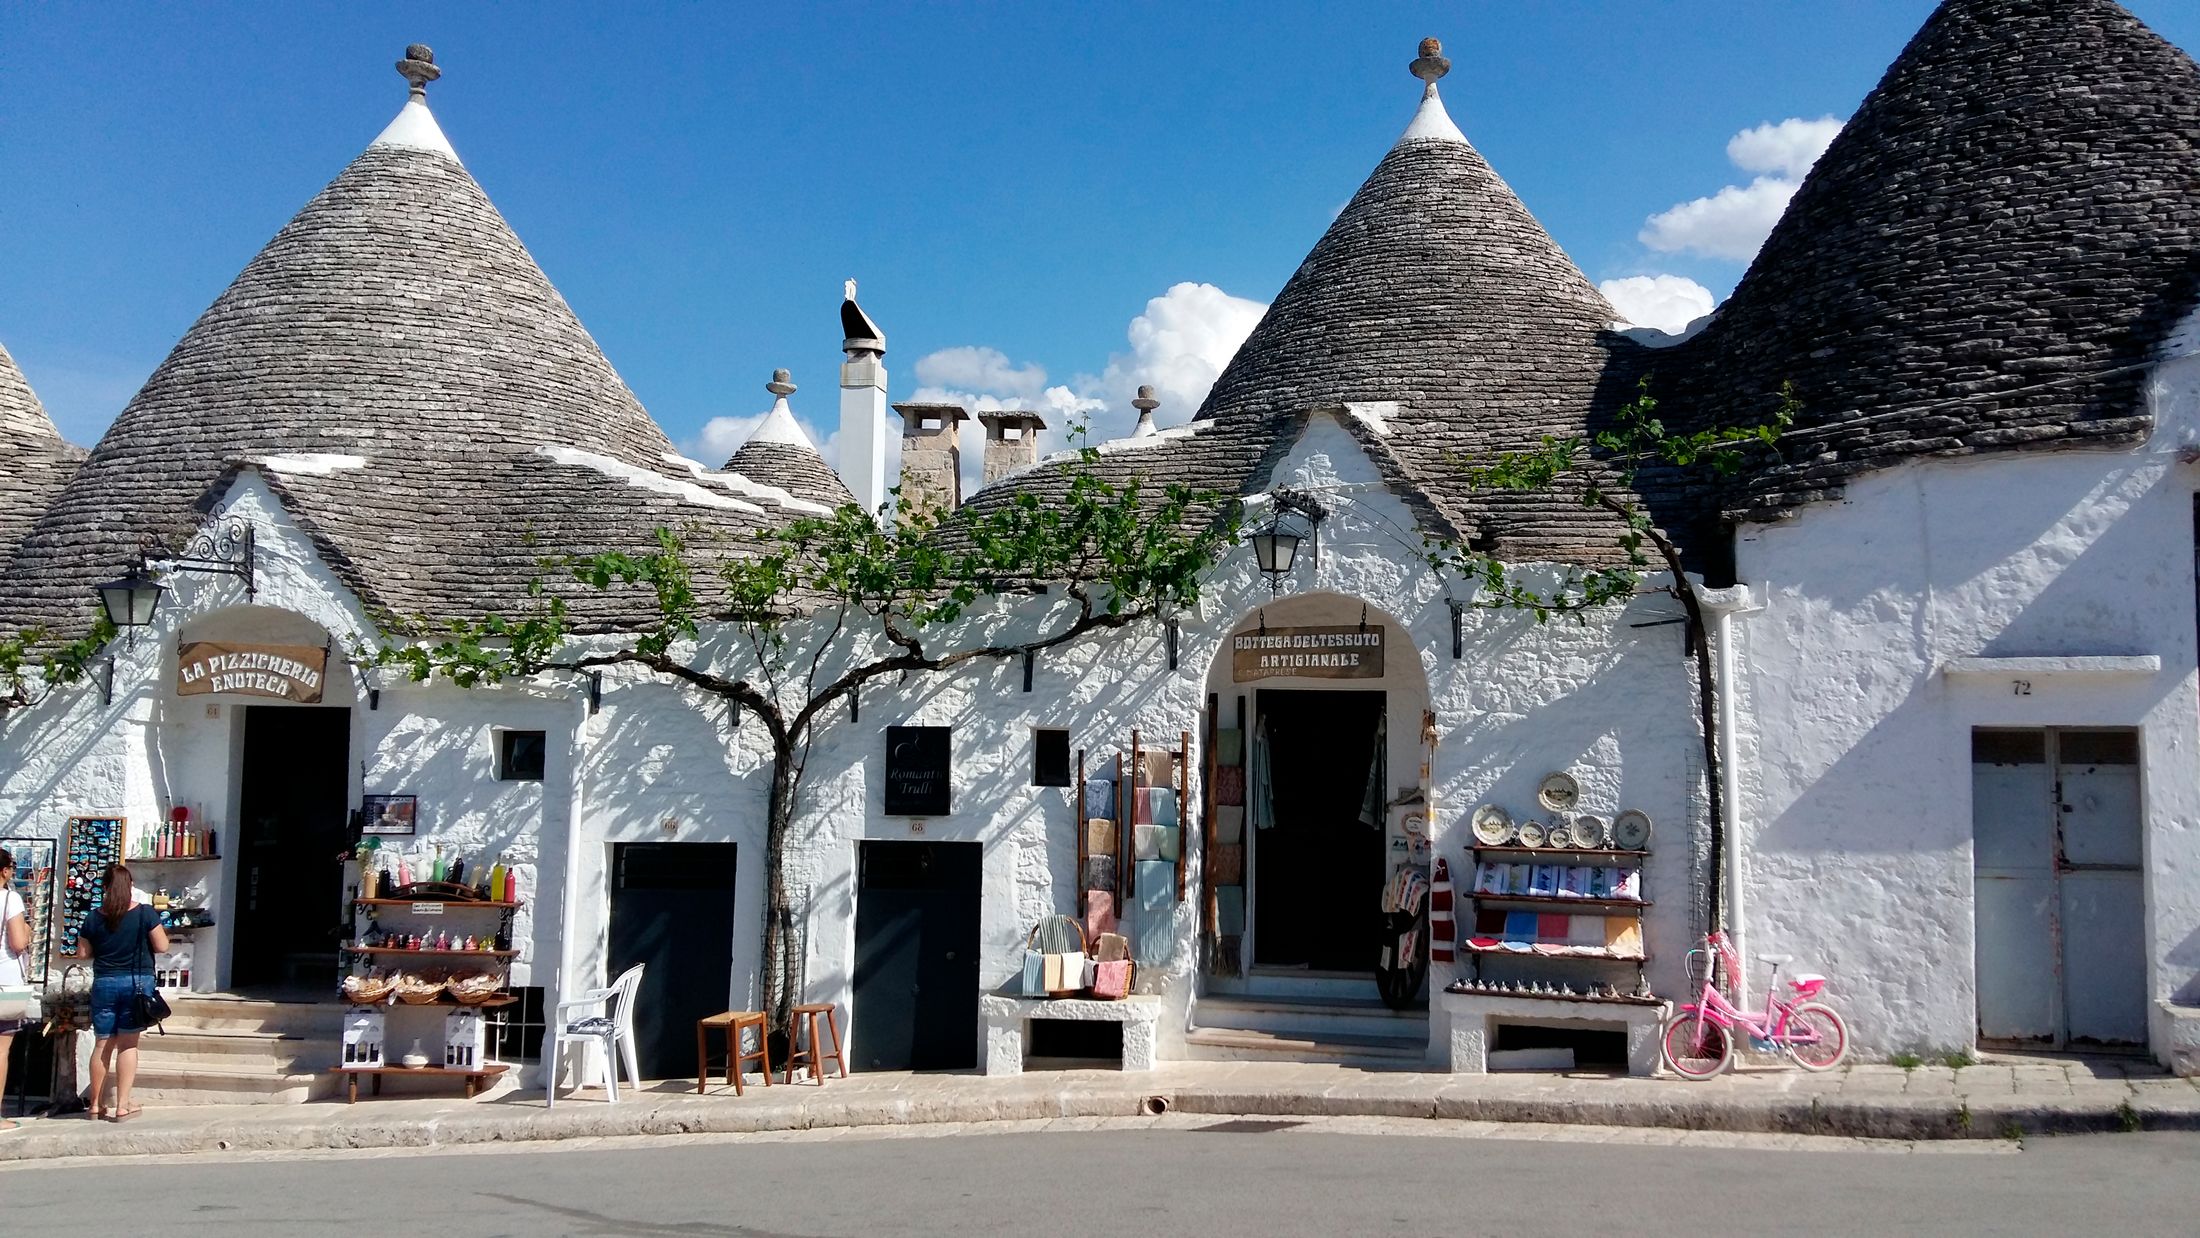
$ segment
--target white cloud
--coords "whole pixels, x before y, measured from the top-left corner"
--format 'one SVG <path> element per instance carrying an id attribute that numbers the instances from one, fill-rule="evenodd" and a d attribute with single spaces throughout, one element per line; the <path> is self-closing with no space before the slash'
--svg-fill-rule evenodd
<path id="1" fill-rule="evenodd" d="M 1046 370 L 1037 364 L 1016 365 L 1000 350 L 988 347 L 959 346 L 936 351 L 918 359 L 914 368 L 918 382 L 925 388 L 961 389 L 1009 398 L 1031 399 L 1040 395 L 1046 384 Z"/>
<path id="2" fill-rule="evenodd" d="M 1736 134 L 1728 143 L 1726 150 L 1729 159 L 1741 170 L 1755 174 L 1775 174 L 1798 182 L 1804 177 L 1842 129 L 1844 123 L 1830 115 L 1814 120 L 1795 118 L 1760 125 Z"/>
<path id="3" fill-rule="evenodd" d="M 1775 225 L 1806 174 L 1840 130 L 1842 123 L 1828 116 L 1814 121 L 1794 118 L 1758 126 L 1738 133 L 1728 142 L 1727 155 L 1744 172 L 1760 173 L 1746 186 L 1729 185 L 1710 196 L 1684 202 L 1649 217 L 1638 237 L 1646 245 L 1661 252 L 1682 252 L 1736 262 L 1751 261 Z"/>
<path id="4" fill-rule="evenodd" d="M 1712 311 L 1716 301 L 1709 289 L 1686 277 L 1667 274 L 1605 280 L 1598 287 L 1626 322 L 1678 335 L 1690 322 Z"/>
<path id="5" fill-rule="evenodd" d="M 1213 384 L 1268 308 L 1264 303 L 1230 295 L 1210 283 L 1180 282 L 1148 302 L 1144 310 L 1127 325 L 1130 352 L 1113 354 L 1100 377 L 1080 379 L 1079 389 L 1104 401 L 1109 412 L 1106 438 L 1127 433 L 1136 420 L 1130 401 L 1139 385 L 1152 385 L 1161 404 L 1155 417 L 1164 427 L 1189 421 Z"/>

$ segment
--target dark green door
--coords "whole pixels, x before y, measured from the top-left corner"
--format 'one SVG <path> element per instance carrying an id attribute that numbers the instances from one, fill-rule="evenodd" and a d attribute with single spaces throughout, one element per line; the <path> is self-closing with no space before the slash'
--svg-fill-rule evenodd
<path id="1" fill-rule="evenodd" d="M 635 1029 L 638 1064 L 645 1079 L 692 1077 L 695 1068 L 696 1020 L 730 1008 L 737 845 L 729 843 L 629 843 L 614 845 L 607 983 L 638 962 L 646 965 L 636 1003 Z"/>
<path id="2" fill-rule="evenodd" d="M 982 851 L 978 843 L 871 841 L 860 844 L 852 1015 L 850 1029 L 851 1066 L 871 1070 L 947 1070 L 972 1068 L 977 1060 L 979 951 Z"/>

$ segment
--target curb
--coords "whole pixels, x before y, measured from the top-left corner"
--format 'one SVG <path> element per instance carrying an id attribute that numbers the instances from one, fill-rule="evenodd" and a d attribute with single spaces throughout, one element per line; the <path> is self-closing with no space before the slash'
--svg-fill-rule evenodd
<path id="1" fill-rule="evenodd" d="M 1526 1098 L 1501 1096 L 1256 1092 L 1194 1086 L 1137 1092 L 1088 1090 L 912 1099 L 877 1095 L 842 1102 L 821 1094 L 794 1104 L 627 1103 L 522 1114 L 460 1111 L 413 1118 L 340 1117 L 334 1121 L 295 1123 L 228 1119 L 182 1129 L 44 1131 L 42 1122 L 0 1139 L 0 1162 L 254 1151 L 373 1150 L 674 1135 L 733 1134 L 856 1127 L 1151 1116 L 1156 1100 L 1167 1110 L 1221 1117 L 1379 1117 L 1531 1124 L 1583 1125 L 1926 1141 L 2134 1131 L 2200 1131 L 2200 1097 L 2175 1104 L 2144 1096 L 2113 1106 L 2096 1101 L 1962 1101 L 1769 1097 L 1742 1102 L 1633 1099 Z"/>

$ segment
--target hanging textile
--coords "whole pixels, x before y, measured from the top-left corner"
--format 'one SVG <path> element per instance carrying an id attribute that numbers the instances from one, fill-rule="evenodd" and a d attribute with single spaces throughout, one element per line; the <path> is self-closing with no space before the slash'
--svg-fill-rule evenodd
<path id="1" fill-rule="evenodd" d="M 1454 944 L 1457 936 L 1454 921 L 1454 892 L 1450 874 L 1446 860 L 1440 857 L 1434 861 L 1434 872 L 1430 896 L 1430 951 L 1432 960 L 1438 962 L 1454 962 Z"/>
<path id="2" fill-rule="evenodd" d="M 1248 814 L 1257 830 L 1271 829 L 1275 822 L 1270 764 L 1272 747 L 1271 731 L 1272 722 L 1263 715 L 1256 732 L 1251 764 L 1247 779 Z"/>
<path id="3" fill-rule="evenodd" d="M 1387 720 L 1386 716 L 1378 716 L 1373 745 L 1369 758 L 1368 771 L 1363 793 L 1360 820 L 1362 824 L 1372 827 L 1381 827 L 1385 802 L 1384 785 L 1386 780 Z"/>

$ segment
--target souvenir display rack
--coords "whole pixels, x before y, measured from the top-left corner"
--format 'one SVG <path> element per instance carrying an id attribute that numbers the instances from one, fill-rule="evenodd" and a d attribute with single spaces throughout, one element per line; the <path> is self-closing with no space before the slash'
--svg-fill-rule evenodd
<path id="1" fill-rule="evenodd" d="M 513 921 L 521 902 L 483 898 L 467 886 L 445 882 L 420 882 L 375 896 L 353 898 L 354 939 L 340 947 L 353 961 L 354 974 L 370 974 L 409 955 L 439 970 L 455 964 L 463 969 L 469 960 L 497 978 L 497 992 L 463 999 L 448 991 L 427 1000 L 404 1000 L 389 992 L 369 1003 L 353 1005 L 344 1013 L 340 1060 L 333 1069 L 345 1079 L 348 1103 L 358 1100 L 360 1078 L 369 1078 L 373 1095 L 380 1095 L 383 1075 L 459 1079 L 469 1100 L 510 1066 L 487 1060 L 492 1034 L 486 1012 L 513 1004 L 518 999 L 509 992 L 509 963 L 521 953 L 510 945 Z M 450 930 L 430 935 L 427 926 L 446 917 L 494 911 L 495 919 L 471 917 L 487 944 L 474 948 L 388 944 L 388 937 L 412 937 L 432 942 Z M 432 1036 L 410 1034 L 431 1015 L 396 1015 L 401 1010 L 435 1011 L 440 1023 L 440 1056 L 426 1047 Z M 408 1039 L 429 1058 L 426 1064 L 409 1066 L 392 1059 L 387 1046 Z M 404 933 L 383 930 L 379 917 L 393 911 L 403 918 Z M 413 1025 L 394 1036 L 389 1030 L 392 1020 Z M 469 926 L 459 940 L 476 937 Z"/>
<path id="2" fill-rule="evenodd" d="M 1208 975 L 1234 978 L 1242 973 L 1242 944 L 1244 939 L 1248 858 L 1246 808 L 1247 732 L 1245 726 L 1245 697 L 1238 696 L 1236 726 L 1222 728 L 1218 695 L 1210 693 L 1205 721 L 1205 763 L 1201 801 L 1202 851 L 1201 923 Z"/>
<path id="3" fill-rule="evenodd" d="M 1088 938 L 1122 931 L 1129 902 L 1143 894 L 1155 900 L 1154 912 L 1161 901 L 1182 901 L 1188 878 L 1187 802 L 1190 785 L 1190 732 L 1181 732 L 1176 750 L 1146 747 L 1141 732 L 1133 729 L 1128 754 L 1119 752 L 1102 764 L 1093 764 L 1083 749 L 1077 755 L 1077 901 L 1079 925 Z M 1139 865 L 1170 862 L 1174 879 L 1166 890 L 1140 891 Z M 1156 858 L 1141 861 L 1138 848 L 1141 826 L 1150 829 Z M 1159 797 L 1140 798 L 1140 792 L 1169 792 L 1170 821 L 1139 819 L 1162 814 Z M 1165 762 L 1158 778 L 1155 767 Z"/>
<path id="4" fill-rule="evenodd" d="M 67 824 L 60 878 L 62 885 L 58 914 L 54 920 L 53 954 L 58 957 L 76 954 L 79 931 L 86 917 L 100 904 L 104 874 L 108 865 L 122 861 L 127 820 L 117 817 L 71 817 Z"/>
<path id="5" fill-rule="evenodd" d="M 16 860 L 14 888 L 23 899 L 26 921 L 34 945 L 23 958 L 27 982 L 42 986 L 47 980 L 49 953 L 35 944 L 52 940 L 57 889 L 59 843 L 51 838 L 0 838 L 0 848 L 7 849 Z"/>
<path id="6" fill-rule="evenodd" d="M 1496 893 L 1480 888 L 1485 863 L 1523 864 L 1561 868 L 1608 868 L 1632 872 L 1638 884 L 1650 852 L 1630 849 L 1483 844 L 1478 839 L 1467 848 L 1469 866 L 1457 886 L 1471 910 L 1460 922 L 1458 949 L 1471 966 L 1470 974 L 1447 986 L 1449 992 L 1592 1003 L 1655 1004 L 1660 1000 L 1649 994 L 1646 972 L 1649 955 L 1643 932 L 1643 913 L 1653 904 L 1647 897 L 1612 894 Z M 1537 915 L 1538 920 L 1564 906 L 1604 920 L 1601 934 L 1609 939 L 1612 920 L 1629 923 L 1635 948 L 1625 949 L 1550 941 L 1531 942 L 1528 950 L 1487 944 L 1491 935 L 1481 930 L 1485 913 L 1512 911 Z M 1636 971 L 1632 991 L 1604 981 L 1493 980 L 1484 975 L 1482 960 L 1495 956 L 1539 963 L 1550 960 L 1592 965 L 1629 964 Z M 1571 916 L 1567 936 L 1573 936 Z"/>

